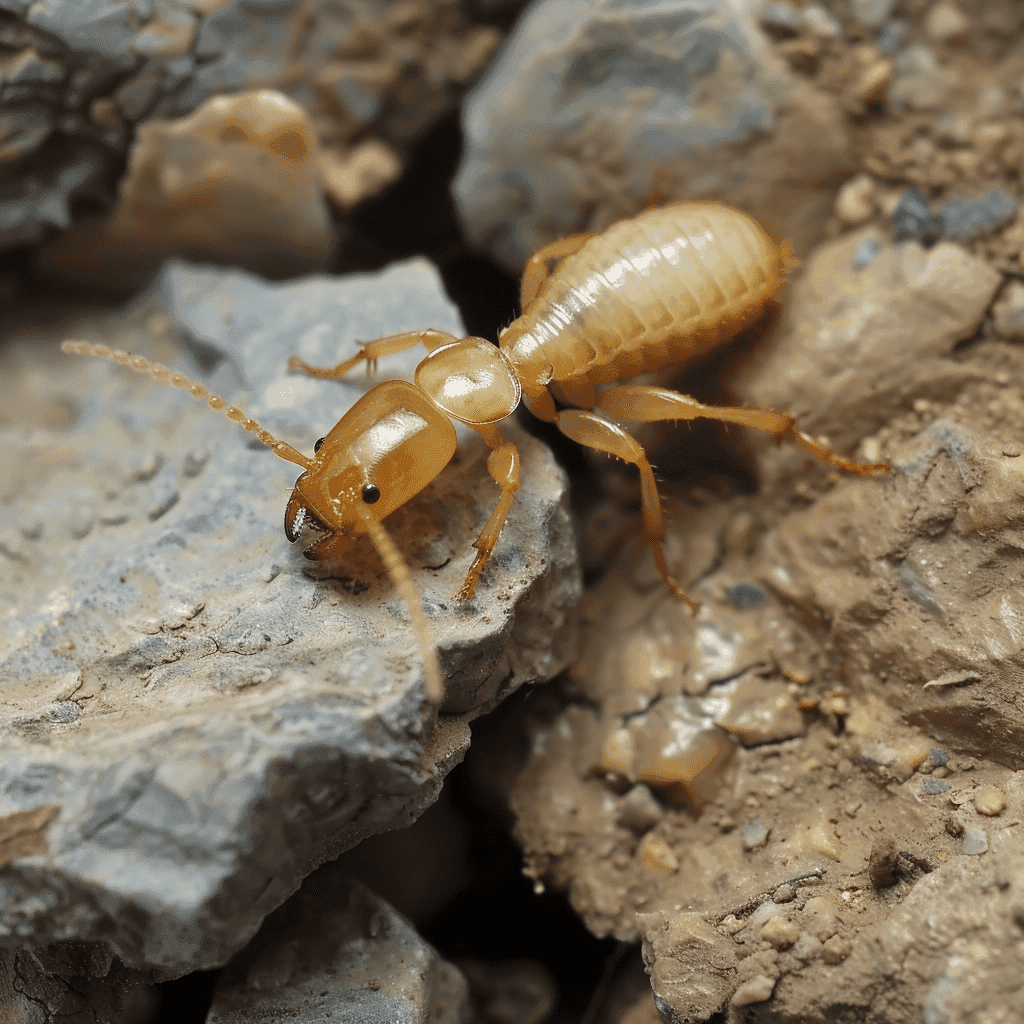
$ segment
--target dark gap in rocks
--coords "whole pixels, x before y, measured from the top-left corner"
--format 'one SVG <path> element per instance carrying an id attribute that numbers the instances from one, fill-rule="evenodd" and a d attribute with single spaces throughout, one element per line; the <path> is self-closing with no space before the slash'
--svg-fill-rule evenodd
<path id="1" fill-rule="evenodd" d="M 158 987 L 159 1003 L 155 1016 L 150 1019 L 149 1024 L 203 1024 L 207 1017 L 212 1001 L 214 986 L 219 974 L 218 970 L 193 972 L 171 981 L 165 982 Z"/>
<path id="2" fill-rule="evenodd" d="M 438 267 L 449 295 L 460 309 L 467 331 L 496 343 L 499 331 L 518 315 L 518 280 L 490 260 L 474 253 L 462 237 L 450 188 L 462 156 L 463 140 L 457 113 L 441 121 L 413 150 L 401 178 L 391 187 L 362 203 L 351 215 L 339 246 L 339 256 L 335 271 L 341 273 L 378 269 L 392 262 L 424 254 Z"/>

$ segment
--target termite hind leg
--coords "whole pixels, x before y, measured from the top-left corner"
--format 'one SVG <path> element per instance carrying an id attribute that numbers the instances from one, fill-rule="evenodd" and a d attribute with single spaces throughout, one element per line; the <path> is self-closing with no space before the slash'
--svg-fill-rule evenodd
<path id="1" fill-rule="evenodd" d="M 491 476 L 502 489 L 502 493 L 486 524 L 474 544 L 477 552 L 469 569 L 463 586 L 455 600 L 462 602 L 471 598 L 484 567 L 498 539 L 519 487 L 520 461 L 517 449 L 511 442 L 503 442 L 495 429 L 487 441 L 495 446 L 488 459 L 488 470 Z"/>
<path id="2" fill-rule="evenodd" d="M 885 473 L 890 469 L 889 463 L 864 463 L 838 455 L 829 446 L 817 441 L 798 429 L 794 416 L 772 410 L 709 406 L 681 393 L 658 387 L 639 385 L 623 385 L 601 393 L 598 397 L 598 407 L 627 422 L 709 419 L 746 426 L 782 439 L 791 438 L 820 460 L 844 470 L 867 476 Z"/>
<path id="3" fill-rule="evenodd" d="M 290 357 L 288 363 L 288 370 L 319 378 L 337 378 L 343 376 L 360 363 L 366 361 L 372 369 L 379 358 L 405 351 L 421 343 L 429 351 L 442 345 L 460 340 L 449 333 L 433 329 L 422 330 L 391 335 L 361 345 L 356 355 L 331 367 L 313 367 L 295 354 Z"/>
<path id="4" fill-rule="evenodd" d="M 548 275 L 548 261 L 575 254 L 591 239 L 597 236 L 595 232 L 572 236 L 554 241 L 543 246 L 529 258 L 525 267 L 521 283 L 520 298 L 523 311 L 535 298 Z"/>
<path id="5" fill-rule="evenodd" d="M 613 455 L 637 466 L 640 473 L 642 512 L 645 541 L 650 544 L 655 564 L 667 587 L 679 598 L 686 601 L 695 615 L 701 606 L 691 599 L 673 576 L 667 564 L 663 545 L 666 533 L 666 525 L 652 468 L 641 445 L 623 428 L 592 412 L 568 408 L 558 414 L 557 426 L 562 433 L 579 444 Z"/>

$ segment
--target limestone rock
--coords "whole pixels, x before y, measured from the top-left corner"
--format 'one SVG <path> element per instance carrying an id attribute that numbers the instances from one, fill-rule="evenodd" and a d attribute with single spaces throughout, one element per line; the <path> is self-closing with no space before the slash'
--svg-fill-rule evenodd
<path id="1" fill-rule="evenodd" d="M 439 721 L 423 698 L 423 655 L 410 632 L 406 610 L 372 548 L 362 544 L 343 564 L 310 563 L 284 538 L 281 516 L 297 471 L 196 400 L 105 362 L 76 360 L 42 344 L 12 343 L 4 349 L 0 591 L 7 614 L 2 644 L 0 815 L 11 837 L 0 877 L 0 945 L 19 949 L 71 938 L 106 941 L 128 966 L 156 968 L 167 977 L 222 964 L 313 867 L 375 832 L 407 825 L 432 799 L 469 740 L 465 722 L 527 680 L 549 678 L 565 666 L 572 644 L 566 621 L 580 585 L 563 475 L 540 443 L 510 426 L 522 456 L 522 488 L 473 602 L 455 604 L 479 531 L 499 496 L 486 471 L 487 448 L 470 438 L 435 483 L 386 522 L 420 592 L 449 688 Z M 248 274 L 170 265 L 153 294 L 123 317 L 79 326 L 98 341 L 179 361 L 174 324 L 185 335 L 192 358 L 185 368 L 231 399 L 247 392 L 246 408 L 267 428 L 307 452 L 370 383 L 359 373 L 340 383 L 286 374 L 289 353 L 330 365 L 364 339 L 427 324 L 458 333 L 462 328 L 429 263 L 414 261 L 373 276 L 309 279 L 274 287 Z M 390 378 L 404 367 L 398 357 L 380 368 Z"/>
<path id="2" fill-rule="evenodd" d="M 283 1016 L 310 1024 L 329 1018 L 339 1024 L 461 1024 L 470 1017 L 467 983 L 461 974 L 418 935 L 409 922 L 359 882 L 343 878 L 328 865 L 308 878 L 298 893 L 271 915 L 255 938 L 219 977 L 206 1024 L 253 1024 L 280 1020 Z"/>
<path id="3" fill-rule="evenodd" d="M 514 272 L 545 242 L 574 233 L 598 230 L 644 207 L 655 193 L 666 198 L 714 198 L 742 207 L 802 250 L 815 240 L 834 198 L 834 185 L 850 168 L 849 140 L 835 99 L 796 79 L 773 54 L 753 18 L 760 4 L 728 4 L 715 0 L 677 0 L 653 6 L 641 0 L 580 5 L 564 0 L 544 0 L 531 6 L 464 106 L 465 155 L 453 190 L 468 237 Z"/>

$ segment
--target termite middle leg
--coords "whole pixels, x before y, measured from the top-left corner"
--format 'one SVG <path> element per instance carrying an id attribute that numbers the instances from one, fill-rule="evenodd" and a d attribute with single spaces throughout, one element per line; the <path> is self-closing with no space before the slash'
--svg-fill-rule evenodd
<path id="1" fill-rule="evenodd" d="M 797 427 L 795 416 L 770 410 L 708 406 L 680 393 L 659 387 L 639 385 L 623 385 L 598 394 L 597 406 L 615 416 L 629 422 L 648 422 L 668 420 L 691 420 L 702 418 L 743 425 L 780 438 L 792 438 L 818 459 L 845 470 L 868 476 L 887 472 L 890 468 L 889 463 L 863 463 L 838 455 L 829 447 L 813 439 Z"/>
<path id="2" fill-rule="evenodd" d="M 361 345 L 356 355 L 332 367 L 313 367 L 296 355 L 289 357 L 288 370 L 320 378 L 334 378 L 341 377 L 361 362 L 366 361 L 372 370 L 379 358 L 405 351 L 421 343 L 429 351 L 442 345 L 457 342 L 459 339 L 449 333 L 433 329 L 427 329 L 419 331 L 405 332 L 387 336 Z"/>
<path id="3" fill-rule="evenodd" d="M 678 597 L 688 602 L 695 614 L 701 606 L 691 600 L 669 570 L 663 548 L 666 531 L 666 525 L 652 468 L 641 445 L 623 428 L 592 412 L 568 408 L 557 413 L 557 426 L 563 434 L 580 444 L 618 457 L 637 466 L 640 473 L 642 513 L 645 540 L 651 547 L 655 563 L 666 585 Z"/>
<path id="4" fill-rule="evenodd" d="M 468 571 L 463 587 L 457 596 L 458 601 L 468 600 L 472 595 L 485 565 L 498 539 L 519 487 L 520 465 L 519 455 L 515 445 L 502 439 L 498 430 L 492 426 L 485 428 L 477 428 L 493 449 L 488 459 L 488 470 L 492 478 L 502 488 L 502 493 L 488 520 L 474 544 L 477 553 Z"/>
<path id="5" fill-rule="evenodd" d="M 536 296 L 549 273 L 547 264 L 550 260 L 575 254 L 591 239 L 596 237 L 596 233 L 586 233 L 572 236 L 554 241 L 543 246 L 529 258 L 525 267 L 521 283 L 521 309 L 525 309 Z"/>

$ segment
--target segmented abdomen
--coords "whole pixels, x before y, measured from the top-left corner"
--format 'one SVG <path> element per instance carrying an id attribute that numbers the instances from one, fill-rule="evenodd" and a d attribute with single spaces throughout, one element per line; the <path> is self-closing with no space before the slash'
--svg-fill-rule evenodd
<path id="1" fill-rule="evenodd" d="M 622 379 L 665 364 L 692 362 L 731 338 L 757 318 L 787 278 L 789 251 L 776 245 L 760 225 L 746 214 L 715 202 L 685 202 L 647 211 L 613 226 L 560 263 L 521 317 L 504 333 L 500 344 L 526 385 L 586 377 L 595 385 Z"/>

